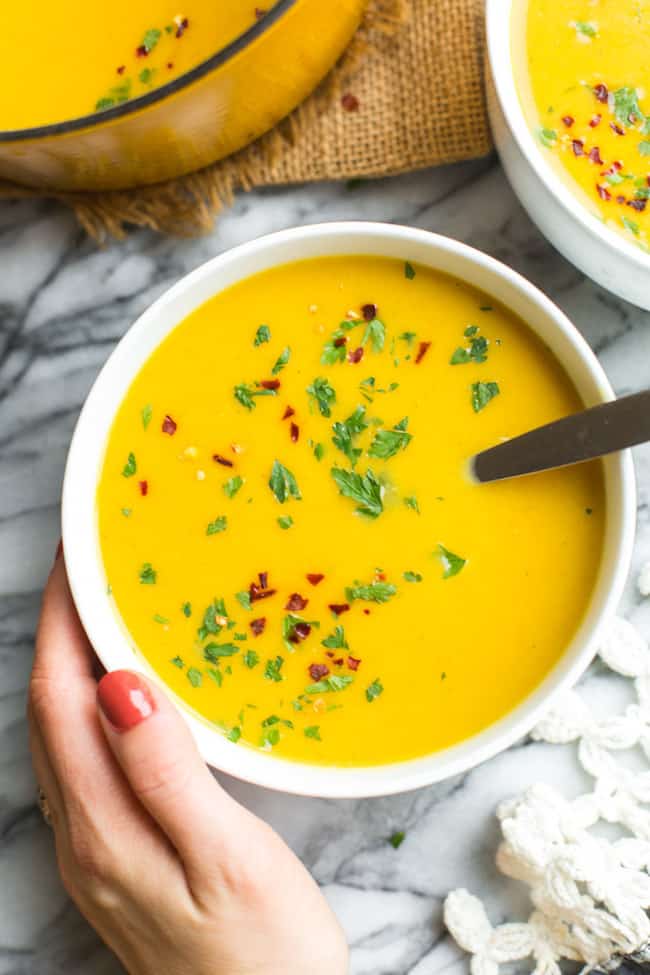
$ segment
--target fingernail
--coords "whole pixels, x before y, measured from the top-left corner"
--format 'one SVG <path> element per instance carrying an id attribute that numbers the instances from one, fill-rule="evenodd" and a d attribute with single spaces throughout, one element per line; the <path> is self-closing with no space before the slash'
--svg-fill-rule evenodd
<path id="1" fill-rule="evenodd" d="M 104 675 L 98 686 L 97 695 L 98 703 L 105 717 L 116 730 L 121 732 L 129 730 L 150 716 L 155 710 L 155 703 L 147 682 L 133 671 L 119 670 Z"/>

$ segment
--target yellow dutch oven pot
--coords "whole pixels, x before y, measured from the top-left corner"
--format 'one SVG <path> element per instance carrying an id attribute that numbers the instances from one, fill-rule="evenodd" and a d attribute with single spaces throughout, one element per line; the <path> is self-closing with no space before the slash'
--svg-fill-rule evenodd
<path id="1" fill-rule="evenodd" d="M 0 132 L 0 178 L 35 187 L 62 190 L 118 189 L 160 182 L 199 169 L 234 152 L 267 131 L 307 97 L 338 59 L 358 26 L 366 0 L 281 0 L 262 18 L 232 42 L 193 69 L 150 92 L 102 112 L 35 128 Z"/>

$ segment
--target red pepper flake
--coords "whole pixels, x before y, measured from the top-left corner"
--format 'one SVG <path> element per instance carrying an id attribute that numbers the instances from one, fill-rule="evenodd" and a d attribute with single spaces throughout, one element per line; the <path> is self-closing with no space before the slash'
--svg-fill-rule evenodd
<path id="1" fill-rule="evenodd" d="M 177 424 L 170 415 L 165 415 L 162 425 L 162 432 L 171 436 L 173 436 L 177 429 Z"/>
<path id="2" fill-rule="evenodd" d="M 338 336 L 333 342 L 334 347 L 339 348 L 347 344 L 347 336 Z"/>
<path id="3" fill-rule="evenodd" d="M 255 14 L 256 19 L 261 20 L 268 12 L 265 8 L 256 7 L 254 12 Z"/>
<path id="4" fill-rule="evenodd" d="M 579 139 L 573 139 L 572 142 L 572 147 L 574 155 L 577 157 L 584 155 L 584 141 Z"/>
<path id="5" fill-rule="evenodd" d="M 371 612 L 368 608 L 364 608 L 363 611 L 364 614 L 366 615 L 370 615 L 370 611 Z"/>
<path id="6" fill-rule="evenodd" d="M 189 26 L 189 22 L 188 18 L 184 17 L 178 22 L 176 34 L 177 39 L 181 38 Z"/>
<path id="7" fill-rule="evenodd" d="M 262 634 L 265 628 L 267 620 L 263 617 L 252 620 L 249 625 L 251 630 L 256 637 Z"/>
<path id="8" fill-rule="evenodd" d="M 377 317 L 378 307 L 375 303 L 367 303 L 361 306 L 361 310 L 364 320 L 370 321 Z"/>
<path id="9" fill-rule="evenodd" d="M 629 206 L 638 212 L 643 212 L 646 208 L 647 204 L 647 200 L 643 199 L 633 199 L 629 200 L 627 205 Z"/>
<path id="10" fill-rule="evenodd" d="M 294 626 L 289 638 L 289 642 L 293 643 L 297 643 L 307 639 L 311 632 L 311 624 L 305 621 L 301 621 Z"/>
<path id="11" fill-rule="evenodd" d="M 275 390 L 279 389 L 281 384 L 279 379 L 272 379 L 268 380 L 260 381 L 260 385 L 263 389 L 270 390 Z"/>
<path id="12" fill-rule="evenodd" d="M 385 581 L 386 579 L 386 575 L 384 572 L 378 571 L 375 574 L 375 576 L 376 580 L 381 581 Z"/>
<path id="13" fill-rule="evenodd" d="M 295 411 L 296 412 L 294 408 L 288 405 L 286 408 L 282 417 L 283 420 L 287 419 L 295 415 Z"/>
<path id="14" fill-rule="evenodd" d="M 575 121 L 574 117 L 570 116 L 571 115 L 567 115 L 561 118 L 564 125 L 568 128 L 570 128 L 574 125 Z"/>
<path id="15" fill-rule="evenodd" d="M 334 658 L 334 654 L 333 651 L 326 651 L 326 656 L 329 658 Z"/>
<path id="16" fill-rule="evenodd" d="M 212 457 L 213 461 L 223 466 L 230 468 L 234 466 L 232 461 L 222 455 L 218 454 L 214 454 Z"/>
<path id="17" fill-rule="evenodd" d="M 595 114 L 590 120 L 588 124 L 592 129 L 598 126 L 602 120 L 602 116 L 599 114 Z"/>
<path id="18" fill-rule="evenodd" d="M 350 610 L 350 606 L 347 602 L 342 604 L 328 604 L 328 607 L 333 614 L 339 617 L 341 614 Z"/>
<path id="19" fill-rule="evenodd" d="M 607 86 L 601 83 L 595 86 L 593 90 L 595 96 L 599 102 L 604 103 L 608 101 L 609 94 Z"/>
<path id="20" fill-rule="evenodd" d="M 609 190 L 605 187 L 600 184 L 596 184 L 596 189 L 599 196 L 603 201 L 611 201 L 611 194 Z"/>
<path id="21" fill-rule="evenodd" d="M 349 669 L 353 671 L 357 671 L 361 662 L 361 658 L 355 658 L 351 656 L 347 656 L 347 665 Z"/>
<path id="22" fill-rule="evenodd" d="M 612 169 L 615 171 L 619 171 L 623 168 L 623 164 L 620 160 L 615 160 L 612 164 Z"/>
<path id="23" fill-rule="evenodd" d="M 600 155 L 599 147 L 595 146 L 590 151 L 588 155 L 589 160 L 593 163 L 600 166 L 604 165 L 603 161 Z"/>
<path id="24" fill-rule="evenodd" d="M 324 574 L 316 573 L 307 573 L 306 577 L 310 584 L 315 586 L 319 584 L 324 578 Z"/>
<path id="25" fill-rule="evenodd" d="M 620 136 L 625 136 L 625 131 L 616 123 L 610 121 L 610 127 L 614 133 Z"/>
<path id="26" fill-rule="evenodd" d="M 334 660 L 333 661 L 334 665 L 338 666 L 342 666 L 344 662 L 343 658 L 341 657 Z"/>
<path id="27" fill-rule="evenodd" d="M 292 442 L 296 443 L 299 438 L 299 428 L 296 423 L 292 422 L 290 426 L 290 438 Z"/>
<path id="28" fill-rule="evenodd" d="M 329 675 L 330 671 L 326 664 L 313 663 L 308 667 L 308 672 L 312 680 L 316 682 Z"/>
<path id="29" fill-rule="evenodd" d="M 262 589 L 268 589 L 268 572 L 259 572 L 258 575 L 259 583 Z"/>
<path id="30" fill-rule="evenodd" d="M 419 346 L 415 361 L 416 365 L 420 363 L 426 354 L 431 345 L 431 341 L 423 341 L 419 343 Z"/>
<path id="31" fill-rule="evenodd" d="M 621 194 L 616 197 L 616 202 L 621 205 L 626 203 L 626 198 L 625 196 Z"/>
<path id="32" fill-rule="evenodd" d="M 255 602 L 264 599 L 268 598 L 276 594 L 276 589 L 266 589 L 254 583 L 252 583 L 249 589 L 249 594 L 251 602 Z"/>
<path id="33" fill-rule="evenodd" d="M 143 44 L 136 48 L 135 55 L 139 58 L 148 56 L 149 52 L 146 46 Z"/>
<path id="34" fill-rule="evenodd" d="M 172 70 L 174 67 L 174 63 L 172 62 L 168 62 L 166 66 L 168 70 Z"/>
<path id="35" fill-rule="evenodd" d="M 348 353 L 348 361 L 353 364 L 357 364 L 361 361 L 363 357 L 364 351 L 362 347 L 358 347 L 357 349 L 353 350 Z"/>
<path id="36" fill-rule="evenodd" d="M 122 75 L 124 73 L 126 66 L 124 65 L 120 65 L 116 70 L 118 75 Z"/>
<path id="37" fill-rule="evenodd" d="M 356 112 L 359 108 L 359 100 L 354 94 L 347 92 L 341 98 L 341 104 L 343 109 L 348 112 Z"/>
<path id="38" fill-rule="evenodd" d="M 143 496 L 147 496 L 148 492 L 148 483 L 146 480 L 138 481 L 139 485 L 140 494 Z"/>
<path id="39" fill-rule="evenodd" d="M 285 607 L 285 609 L 292 612 L 304 610 L 308 604 L 309 600 L 303 597 L 298 593 L 291 594 Z"/>

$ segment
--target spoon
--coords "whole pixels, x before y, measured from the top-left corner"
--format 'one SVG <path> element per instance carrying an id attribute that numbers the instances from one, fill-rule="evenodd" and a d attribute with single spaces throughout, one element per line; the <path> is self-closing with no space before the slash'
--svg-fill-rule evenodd
<path id="1" fill-rule="evenodd" d="M 480 452 L 470 459 L 470 470 L 474 479 L 482 483 L 525 475 L 583 462 L 650 440 L 650 389 L 593 407 L 545 425 Z"/>

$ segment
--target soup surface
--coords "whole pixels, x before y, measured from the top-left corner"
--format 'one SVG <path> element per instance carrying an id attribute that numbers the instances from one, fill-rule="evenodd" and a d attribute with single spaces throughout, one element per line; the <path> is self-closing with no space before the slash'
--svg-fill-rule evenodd
<path id="1" fill-rule="evenodd" d="M 262 8 L 243 0 L 227 0 L 217 3 L 206 0 L 166 0 L 112 0 L 111 5 L 77 0 L 28 0 L 3 5 L 0 51 L 4 83 L 0 88 L 0 130 L 10 130 L 57 122 L 111 108 L 175 78 L 217 52 L 263 16 L 277 1 L 271 0 Z"/>
<path id="2" fill-rule="evenodd" d="M 527 24 L 528 71 L 534 106 L 528 105 L 526 80 L 523 84 L 523 100 L 531 111 L 542 149 L 555 157 L 566 170 L 583 201 L 609 225 L 646 249 L 649 243 L 650 151 L 650 0 L 529 0 Z M 515 25 L 515 48 L 519 35 Z"/>
<path id="3" fill-rule="evenodd" d="M 581 620 L 598 571 L 604 524 L 604 497 L 600 463 L 488 486 L 475 485 L 465 474 L 466 459 L 479 449 L 580 408 L 579 398 L 556 360 L 522 322 L 475 289 L 426 268 L 383 258 L 353 256 L 303 261 L 261 273 L 217 295 L 183 321 L 160 345 L 132 384 L 112 426 L 98 492 L 99 531 L 109 590 L 134 643 L 167 684 L 190 706 L 236 741 L 296 759 L 343 765 L 381 764 L 422 755 L 463 740 L 506 714 L 536 687 L 557 661 Z"/>

